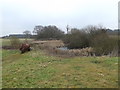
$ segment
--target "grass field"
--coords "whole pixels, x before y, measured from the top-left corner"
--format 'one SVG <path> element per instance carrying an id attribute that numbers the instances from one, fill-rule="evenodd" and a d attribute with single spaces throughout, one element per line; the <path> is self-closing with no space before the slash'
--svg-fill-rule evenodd
<path id="1" fill-rule="evenodd" d="M 118 86 L 118 58 L 116 57 L 108 58 L 110 57 L 82 57 L 66 58 L 62 58 L 51 56 L 46 55 L 46 54 L 39 50 L 34 50 L 30 52 L 28 52 L 24 54 L 19 54 L 21 53 L 17 50 L 11 50 L 13 51 L 8 50 L 4 50 L 2 51 L 3 59 L 3 70 L 2 74 L 3 80 L 2 87 L 5 88 L 33 88 L 31 87 L 38 88 L 103 88 L 117 88 Z"/>
<path id="2" fill-rule="evenodd" d="M 0 43 L 2 43 L 2 46 L 9 46 L 11 44 L 10 39 L 0 39 Z M 25 39 L 19 39 L 21 43 L 26 41 L 25 40 Z M 28 42 L 30 42 L 34 39 L 28 39 L 27 38 Z"/>
<path id="3" fill-rule="evenodd" d="M 47 55 L 46 53 L 41 50 L 37 48 L 38 49 L 33 49 L 32 51 L 22 54 L 21 55 L 19 50 L 2 50 L 2 88 L 118 88 L 118 58 L 116 57 L 106 57 L 108 56 L 100 57 L 77 57 L 65 58 Z M 3 45 L 8 45 L 9 43 L 8 39 L 4 40 L 3 41 Z"/>

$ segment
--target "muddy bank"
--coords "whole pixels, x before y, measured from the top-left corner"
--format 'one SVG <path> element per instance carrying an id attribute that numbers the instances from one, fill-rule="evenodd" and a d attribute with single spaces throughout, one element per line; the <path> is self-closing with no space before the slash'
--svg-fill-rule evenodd
<path id="1" fill-rule="evenodd" d="M 20 49 L 18 47 L 8 46 L 3 46 L 0 48 L 5 49 L 13 50 L 18 49 Z"/>
<path id="2" fill-rule="evenodd" d="M 94 56 L 94 53 L 92 48 L 91 47 L 80 49 L 62 49 L 64 48 L 60 49 L 61 47 L 65 47 L 64 43 L 60 40 L 52 40 L 50 41 L 36 41 L 32 42 L 32 46 L 35 48 L 38 48 L 45 51 L 51 55 L 62 56 L 60 57 L 64 56 L 68 57 L 79 56 Z"/>
<path id="3" fill-rule="evenodd" d="M 34 48 L 38 48 L 36 50 L 40 49 L 46 51 L 48 54 L 62 57 L 64 56 L 67 57 L 82 56 L 88 56 L 86 57 L 90 56 L 118 56 L 117 53 L 115 55 L 112 53 L 111 53 L 107 55 L 97 55 L 92 47 L 90 47 L 79 49 L 69 49 L 65 48 L 65 47 L 64 43 L 60 40 L 50 40 L 46 41 L 36 41 L 32 42 L 33 49 Z"/>

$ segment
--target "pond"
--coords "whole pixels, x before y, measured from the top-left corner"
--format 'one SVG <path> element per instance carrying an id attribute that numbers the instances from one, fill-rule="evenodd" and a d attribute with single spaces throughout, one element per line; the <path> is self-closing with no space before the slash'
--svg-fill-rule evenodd
<path id="1" fill-rule="evenodd" d="M 68 50 L 68 48 L 66 47 L 61 47 L 56 49 L 64 50 Z"/>

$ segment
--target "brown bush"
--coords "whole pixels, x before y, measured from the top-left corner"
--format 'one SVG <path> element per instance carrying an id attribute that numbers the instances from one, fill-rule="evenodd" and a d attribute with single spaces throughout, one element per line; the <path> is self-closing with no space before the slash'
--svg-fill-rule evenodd
<path id="1" fill-rule="evenodd" d="M 20 40 L 16 37 L 10 37 L 10 39 L 11 47 L 14 48 L 18 49 L 19 48 L 21 43 L 20 44 Z"/>

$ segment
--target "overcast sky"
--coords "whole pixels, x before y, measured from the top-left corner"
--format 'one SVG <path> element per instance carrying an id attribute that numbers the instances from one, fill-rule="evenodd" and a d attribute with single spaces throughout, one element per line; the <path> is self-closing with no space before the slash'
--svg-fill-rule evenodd
<path id="1" fill-rule="evenodd" d="M 66 28 L 65 28 L 67 24 L 71 27 L 82 28 L 88 25 L 96 25 L 100 24 L 107 28 L 114 29 L 118 28 L 118 1 L 120 0 L 1 0 L 0 3 L 0 26 L 1 31 L 2 29 L 2 34 L 0 34 L 0 36 L 7 35 L 14 33 L 21 33 L 26 30 L 30 30 L 32 32 L 35 26 L 37 25 L 41 25 L 45 26 L 50 25 L 56 25 L 56 26 L 64 31 L 66 31 Z"/>

